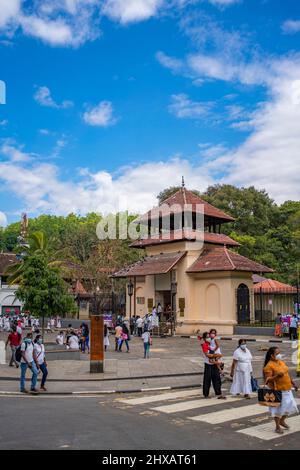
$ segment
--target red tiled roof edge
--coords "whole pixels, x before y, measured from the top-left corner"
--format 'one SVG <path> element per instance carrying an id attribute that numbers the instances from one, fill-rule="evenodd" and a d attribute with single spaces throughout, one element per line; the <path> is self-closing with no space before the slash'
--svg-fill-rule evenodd
<path id="1" fill-rule="evenodd" d="M 267 267 L 234 252 L 224 247 L 214 247 L 210 248 L 205 248 L 199 257 L 186 272 L 189 273 L 204 272 L 215 271 L 234 271 L 257 272 L 274 272 L 271 268 Z M 208 260 L 210 256 L 212 259 Z"/>

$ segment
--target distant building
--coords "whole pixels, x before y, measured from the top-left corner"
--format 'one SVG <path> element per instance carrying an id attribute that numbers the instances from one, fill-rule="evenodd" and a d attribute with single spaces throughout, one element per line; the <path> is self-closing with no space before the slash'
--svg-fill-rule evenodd
<path id="1" fill-rule="evenodd" d="M 258 321 L 262 317 L 264 321 L 274 320 L 278 313 L 285 314 L 290 314 L 294 313 L 297 300 L 297 289 L 294 287 L 272 279 L 260 278 L 253 276 L 254 286 L 255 312 L 256 318 Z"/>
<path id="2" fill-rule="evenodd" d="M 11 265 L 16 263 L 17 259 L 16 255 L 12 253 L 0 253 L 0 314 L 19 314 L 21 310 L 22 304 L 16 297 L 16 292 L 19 286 L 9 286 L 7 280 L 6 269 Z"/>
<path id="3" fill-rule="evenodd" d="M 192 192 L 183 187 L 159 206 L 137 219 L 137 223 L 146 228 L 148 235 L 132 243 L 131 247 L 145 250 L 145 258 L 113 274 L 114 278 L 126 278 L 133 287 L 133 295 L 127 297 L 127 314 L 146 315 L 159 301 L 166 316 L 169 313 L 176 323 L 176 334 L 191 334 L 199 330 L 203 332 L 213 327 L 221 334 L 232 334 L 235 324 L 253 321 L 255 316 L 252 274 L 273 273 L 271 269 L 242 256 L 233 251 L 240 244 L 220 232 L 222 225 L 234 221 L 232 217 L 206 202 Z M 198 242 L 199 228 L 196 223 L 200 210 L 203 215 L 202 243 Z M 163 229 L 166 217 L 170 221 L 168 234 Z M 188 209 L 190 213 L 188 224 L 184 215 Z M 153 237 L 152 226 L 157 226 L 157 233 Z"/>

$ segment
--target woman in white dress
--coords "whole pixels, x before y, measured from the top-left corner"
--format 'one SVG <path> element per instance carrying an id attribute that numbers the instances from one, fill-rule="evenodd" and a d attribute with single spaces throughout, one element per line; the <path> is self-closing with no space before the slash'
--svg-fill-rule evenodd
<path id="1" fill-rule="evenodd" d="M 269 407 L 270 414 L 274 419 L 276 427 L 275 432 L 279 434 L 283 434 L 283 429 L 289 430 L 289 427 L 286 422 L 286 418 L 291 415 L 298 413 L 298 409 L 297 404 L 293 395 L 292 388 L 293 386 L 297 393 L 298 388 L 294 381 L 291 378 L 289 374 L 289 368 L 282 359 L 282 356 L 278 347 L 271 347 L 268 351 L 266 355 L 263 372 L 264 372 L 265 384 L 266 385 L 273 390 L 281 391 L 282 395 L 282 400 L 279 407 Z"/>
<path id="2" fill-rule="evenodd" d="M 233 355 L 233 359 L 230 376 L 234 379 L 233 380 L 230 392 L 232 395 L 236 395 L 243 394 L 246 399 L 251 399 L 250 395 L 252 391 L 251 383 L 252 365 L 252 354 L 248 349 L 246 344 L 246 340 L 240 338 L 238 347 L 235 351 Z"/>

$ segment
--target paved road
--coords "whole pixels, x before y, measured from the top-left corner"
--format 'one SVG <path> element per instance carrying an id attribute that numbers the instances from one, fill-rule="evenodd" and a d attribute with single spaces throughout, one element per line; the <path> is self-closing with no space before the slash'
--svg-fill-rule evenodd
<path id="1" fill-rule="evenodd" d="M 201 449 L 299 449 L 300 435 L 300 415 L 290 418 L 291 431 L 286 431 L 282 437 L 273 432 L 274 425 L 268 415 L 266 409 L 257 405 L 255 397 L 248 401 L 238 398 L 229 398 L 225 401 L 212 398 L 208 400 L 201 398 L 201 390 L 187 389 L 178 391 L 152 392 L 130 395 L 99 397 L 69 397 L 47 396 L 0 397 L 0 449 L 82 449 L 115 450 L 140 449 L 144 450 L 161 449 L 180 450 Z M 300 405 L 300 393 L 296 397 Z"/>

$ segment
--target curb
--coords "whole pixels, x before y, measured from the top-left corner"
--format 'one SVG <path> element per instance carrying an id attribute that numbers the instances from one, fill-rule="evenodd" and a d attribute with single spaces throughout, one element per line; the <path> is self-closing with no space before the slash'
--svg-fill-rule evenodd
<path id="1" fill-rule="evenodd" d="M 70 382 L 74 383 L 79 382 L 100 382 L 134 380 L 154 379 L 159 378 L 161 379 L 166 378 L 187 377 L 194 376 L 203 375 L 203 371 L 199 372 L 184 373 L 176 374 L 152 375 L 147 376 L 125 377 L 111 377 L 107 378 L 81 379 L 59 379 L 51 378 L 47 379 L 47 382 Z M 18 381 L 21 379 L 18 377 L 0 377 L 0 381 Z"/>
<path id="2" fill-rule="evenodd" d="M 82 396 L 97 395 L 95 396 L 118 394 L 125 394 L 138 393 L 153 392 L 173 390 L 195 388 L 199 388 L 203 385 L 198 383 L 197 384 L 187 385 L 172 386 L 158 387 L 147 388 L 133 389 L 119 390 L 97 391 L 61 392 L 45 392 L 34 394 L 30 393 L 26 394 L 19 392 L 11 391 L 13 392 L 5 391 L 0 391 L 0 396 L 14 396 L 18 397 L 35 396 L 71 396 L 75 397 L 78 396 Z"/>
<path id="3" fill-rule="evenodd" d="M 291 343 L 294 341 L 288 340 L 284 340 L 274 339 L 268 340 L 264 339 L 244 338 L 247 342 L 254 342 L 273 343 Z M 221 338 L 216 338 L 223 341 L 238 341 L 238 338 L 236 337 L 219 337 Z M 179 335 L 175 337 L 177 337 L 189 339 L 197 339 L 197 336 L 191 335 Z"/>

